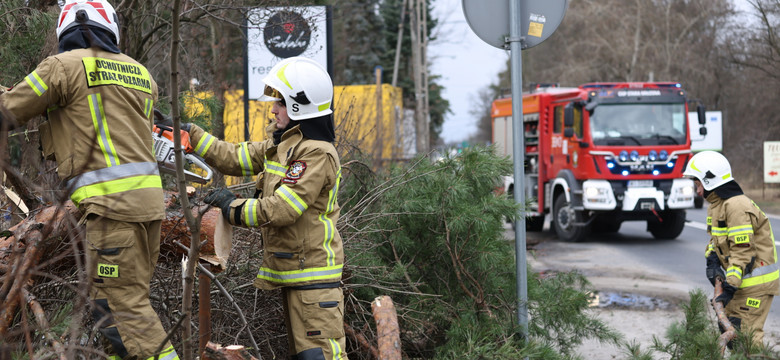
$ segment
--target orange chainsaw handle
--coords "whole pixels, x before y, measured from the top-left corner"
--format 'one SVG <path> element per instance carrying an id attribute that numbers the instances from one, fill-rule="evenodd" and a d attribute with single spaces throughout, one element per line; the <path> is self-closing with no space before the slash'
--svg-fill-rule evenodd
<path id="1" fill-rule="evenodd" d="M 154 124 L 152 131 L 168 139 L 172 142 L 174 142 L 173 135 L 173 129 L 169 127 L 163 125 L 159 126 Z M 185 153 L 192 153 L 194 149 L 191 144 L 189 132 L 180 129 L 180 135 L 182 148 L 185 150 Z"/>

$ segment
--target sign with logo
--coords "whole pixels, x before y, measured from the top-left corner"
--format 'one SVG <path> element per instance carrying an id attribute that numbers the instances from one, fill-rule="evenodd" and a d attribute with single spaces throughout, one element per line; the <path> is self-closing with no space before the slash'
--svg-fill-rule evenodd
<path id="1" fill-rule="evenodd" d="M 780 183 L 780 141 L 764 141 L 764 183 Z"/>
<path id="2" fill-rule="evenodd" d="M 255 100 L 262 96 L 264 85 L 262 80 L 276 63 L 286 58 L 297 56 L 303 56 L 316 61 L 330 71 L 329 64 L 330 45 L 328 32 L 330 19 L 328 6 L 300 6 L 298 7 L 270 7 L 256 8 L 249 11 L 247 22 L 247 79 L 248 95 L 250 100 Z"/>

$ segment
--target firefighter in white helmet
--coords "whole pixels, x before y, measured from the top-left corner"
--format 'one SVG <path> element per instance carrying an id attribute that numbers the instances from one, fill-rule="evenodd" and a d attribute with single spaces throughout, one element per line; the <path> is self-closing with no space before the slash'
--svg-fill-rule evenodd
<path id="1" fill-rule="evenodd" d="M 86 251 L 89 276 L 91 280 L 90 296 L 95 323 L 103 337 L 106 352 L 111 358 L 162 359 L 170 360 L 178 357 L 149 301 L 149 286 L 159 253 L 160 235 L 164 209 L 162 185 L 152 147 L 152 110 L 158 94 L 157 85 L 145 67 L 119 50 L 119 24 L 115 9 L 105 0 L 67 0 L 56 20 L 59 54 L 45 58 L 22 82 L 0 95 L 0 103 L 5 107 L 3 127 L 25 125 L 31 118 L 44 114 L 48 120 L 39 127 L 44 156 L 57 162 L 57 171 L 71 200 L 83 213 L 82 223 L 86 225 Z"/>
<path id="2" fill-rule="evenodd" d="M 692 156 L 683 175 L 693 178 L 698 193 L 710 203 L 706 220 L 710 240 L 705 251 L 705 255 L 707 267 L 706 274 L 711 283 L 715 284 L 715 278 L 720 277 L 723 282 L 723 294 L 714 300 L 724 303 L 726 313 L 731 323 L 744 332 L 752 331 L 754 343 L 760 344 L 763 340 L 763 328 L 774 297 L 780 291 L 780 274 L 774 237 L 769 220 L 753 201 L 747 197 L 732 176 L 730 164 L 722 154 L 712 151 L 704 151 Z"/>
<path id="3" fill-rule="evenodd" d="M 261 100 L 273 101 L 272 111 L 275 121 L 266 129 L 270 136 L 265 141 L 234 144 L 218 140 L 195 125 L 183 126 L 189 133 L 196 152 L 208 163 L 227 175 L 244 176 L 258 175 L 254 198 L 237 198 L 225 188 L 211 193 L 203 201 L 221 208 L 224 216 L 233 225 L 260 228 L 264 249 L 264 258 L 254 282 L 255 287 L 267 290 L 281 288 L 290 357 L 298 360 L 321 359 L 346 359 L 343 321 L 344 305 L 341 281 L 344 258 L 342 240 L 336 228 L 340 210 L 337 198 L 341 176 L 340 160 L 333 143 L 335 137 L 332 110 L 333 86 L 329 75 L 319 64 L 307 58 L 293 57 L 279 62 L 262 81 L 266 84 Z"/>

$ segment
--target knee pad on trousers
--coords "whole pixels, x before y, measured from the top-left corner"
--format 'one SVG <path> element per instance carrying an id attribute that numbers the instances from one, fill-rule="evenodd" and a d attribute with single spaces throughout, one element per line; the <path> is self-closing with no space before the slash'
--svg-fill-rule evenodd
<path id="1" fill-rule="evenodd" d="M 325 360 L 324 354 L 322 349 L 320 348 L 313 348 L 311 349 L 305 350 L 301 352 L 296 355 L 297 360 Z"/>

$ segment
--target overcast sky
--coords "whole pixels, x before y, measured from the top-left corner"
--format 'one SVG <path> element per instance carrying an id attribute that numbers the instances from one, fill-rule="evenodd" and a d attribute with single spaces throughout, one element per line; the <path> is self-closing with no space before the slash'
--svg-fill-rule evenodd
<path id="1" fill-rule="evenodd" d="M 439 26 L 435 29 L 438 39 L 429 45 L 429 61 L 431 73 L 442 77 L 439 81 L 444 88 L 443 97 L 449 100 L 452 113 L 446 115 L 441 135 L 446 143 L 463 141 L 476 130 L 476 119 L 469 112 L 474 106 L 478 91 L 497 81 L 498 73 L 503 70 L 510 55 L 508 51 L 501 50 L 485 43 L 475 35 L 466 22 L 462 8 L 462 0 L 435 0 L 433 6 L 433 16 L 439 20 Z M 750 8 L 746 0 L 733 0 L 739 10 L 745 11 Z"/>

